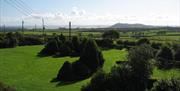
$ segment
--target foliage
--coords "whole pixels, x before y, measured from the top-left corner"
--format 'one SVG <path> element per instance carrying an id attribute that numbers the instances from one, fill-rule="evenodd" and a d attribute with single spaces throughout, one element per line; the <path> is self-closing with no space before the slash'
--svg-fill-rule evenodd
<path id="1" fill-rule="evenodd" d="M 173 57 L 173 53 L 171 49 L 167 46 L 162 46 L 160 50 L 157 52 L 156 57 L 156 58 L 158 65 L 159 68 L 168 68 L 172 67 Z"/>
<path id="2" fill-rule="evenodd" d="M 150 61 L 150 59 L 152 59 L 154 55 L 153 54 L 153 49 L 148 45 L 140 45 L 142 46 L 135 47 L 131 49 L 130 49 L 128 57 L 129 64 L 132 68 L 132 71 L 136 79 L 139 79 L 141 81 L 145 81 L 149 78 L 152 73 L 152 69 Z"/>
<path id="3" fill-rule="evenodd" d="M 97 44 L 92 40 L 88 40 L 85 45 L 85 47 L 78 61 L 73 62 L 72 64 L 66 61 L 62 67 L 62 69 L 61 67 L 57 76 L 57 79 L 60 81 L 72 81 L 84 79 L 90 76 L 96 71 L 97 71 L 97 69 L 102 67 L 104 62 L 104 58 L 103 58 L 102 54 L 98 48 Z M 70 76 L 67 75 L 72 75 Z"/>
<path id="4" fill-rule="evenodd" d="M 161 43 L 153 42 L 152 41 L 151 46 L 152 48 L 156 49 L 160 49 L 160 48 L 162 44 Z"/>
<path id="5" fill-rule="evenodd" d="M 108 39 L 112 39 L 110 40 L 114 39 L 118 39 L 120 35 L 118 31 L 114 30 L 108 30 L 110 31 L 105 31 L 102 35 L 103 38 Z"/>
<path id="6" fill-rule="evenodd" d="M 147 44 L 151 44 L 150 43 L 149 39 L 145 38 L 141 38 L 143 39 L 140 39 L 137 41 L 137 45 Z"/>
<path id="7" fill-rule="evenodd" d="M 43 44 L 43 40 L 37 37 L 23 37 L 19 40 L 19 44 L 20 46 L 29 45 L 39 45 Z"/>
<path id="8" fill-rule="evenodd" d="M 161 81 L 156 82 L 151 90 L 152 91 L 180 91 L 180 79 L 176 79 L 172 78 L 171 79 L 167 80 L 169 79 L 164 80 L 166 79 L 163 80 L 159 80 Z"/>
<path id="9" fill-rule="evenodd" d="M 67 56 L 79 56 L 83 50 L 82 51 L 83 47 L 81 46 L 85 45 L 81 43 L 84 43 L 80 41 L 78 37 L 75 36 L 71 39 L 73 40 L 66 40 L 66 38 L 61 34 L 60 36 L 56 36 L 48 41 L 44 48 L 43 48 L 39 54 L 40 55 L 44 56 L 51 55 L 60 56 L 58 57 Z"/>
<path id="10" fill-rule="evenodd" d="M 51 55 L 56 54 L 56 53 L 59 49 L 58 43 L 59 45 L 61 42 L 56 43 L 58 42 L 54 39 L 52 41 L 51 39 L 39 53 L 40 56 L 45 56 L 49 55 L 47 56 Z"/>
<path id="11" fill-rule="evenodd" d="M 2 83 L 0 81 L 0 91 L 17 91 L 15 89 Z"/>
<path id="12" fill-rule="evenodd" d="M 113 46 L 113 40 L 107 39 L 100 39 L 102 40 L 99 39 L 94 40 L 96 41 L 97 45 L 103 48 L 112 48 Z"/>
<path id="13" fill-rule="evenodd" d="M 73 70 L 71 63 L 70 64 L 67 60 L 66 62 L 64 62 L 63 66 L 61 68 L 58 73 L 57 78 L 57 80 L 64 81 L 72 81 L 74 79 Z"/>
<path id="14" fill-rule="evenodd" d="M 153 53 L 150 46 L 146 45 L 142 45 L 142 46 L 130 49 L 128 59 L 128 64 L 123 64 L 113 68 L 112 69 L 110 73 L 105 73 L 101 70 L 96 73 L 91 80 L 90 83 L 85 86 L 82 87 L 81 91 L 145 91 L 149 84 L 148 83 L 150 76 L 152 72 L 151 65 L 149 61 L 153 56 Z"/>
<path id="15" fill-rule="evenodd" d="M 95 41 L 91 40 L 88 40 L 84 49 L 83 53 L 81 55 L 79 60 L 83 63 L 88 66 L 89 70 L 90 68 L 92 72 L 95 72 L 96 71 L 98 67 L 102 67 L 102 66 L 104 62 L 103 56 L 97 45 Z"/>

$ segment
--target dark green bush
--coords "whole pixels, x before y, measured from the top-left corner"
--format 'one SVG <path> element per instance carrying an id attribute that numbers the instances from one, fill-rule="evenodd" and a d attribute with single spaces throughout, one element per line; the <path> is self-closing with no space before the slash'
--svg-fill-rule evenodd
<path id="1" fill-rule="evenodd" d="M 102 39 L 98 40 L 95 40 L 98 46 L 102 47 L 103 48 L 113 48 L 113 40 L 107 39 Z"/>
<path id="2" fill-rule="evenodd" d="M 0 91 L 17 91 L 15 89 L 2 83 L 0 81 Z"/>
<path id="3" fill-rule="evenodd" d="M 97 69 L 102 67 L 104 62 L 104 60 L 101 52 L 98 48 L 97 44 L 92 40 L 87 40 L 87 41 L 85 45 L 85 47 L 82 54 L 81 55 L 79 60 L 74 62 L 71 64 L 67 62 L 65 62 L 61 69 L 60 68 L 59 72 L 57 76 L 57 79 L 61 81 L 72 81 L 84 79 L 90 76 L 96 71 L 97 71 Z M 68 74 L 73 76 L 74 77 L 68 76 L 66 77 L 68 78 L 65 78 L 66 74 L 67 76 Z"/>
<path id="4" fill-rule="evenodd" d="M 35 37 L 23 37 L 23 38 L 19 40 L 19 44 L 20 46 L 29 45 L 39 45 L 43 44 L 43 40 L 39 39 L 41 38 Z"/>
<path id="5" fill-rule="evenodd" d="M 162 46 L 160 50 L 157 52 L 156 56 L 157 64 L 159 68 L 170 68 L 174 65 L 172 65 L 173 61 L 173 53 L 171 49 L 167 46 Z"/>
<path id="6" fill-rule="evenodd" d="M 120 35 L 118 31 L 114 30 L 108 30 L 110 31 L 105 31 L 102 35 L 103 38 L 106 39 L 112 39 L 110 40 L 114 39 L 118 39 Z"/>
<path id="7" fill-rule="evenodd" d="M 177 48 L 175 51 L 174 56 L 174 60 L 179 61 L 180 61 L 180 48 Z"/>
<path id="8" fill-rule="evenodd" d="M 161 43 L 153 42 L 151 43 L 151 47 L 153 47 L 155 49 L 160 49 L 160 48 L 162 44 Z"/>
<path id="9" fill-rule="evenodd" d="M 73 71 L 72 64 L 67 61 L 66 61 L 61 68 L 58 73 L 57 78 L 56 76 L 57 80 L 62 81 L 70 81 L 74 80 L 74 76 Z"/>
<path id="10" fill-rule="evenodd" d="M 98 71 L 92 78 L 90 82 L 90 83 L 85 86 L 82 87 L 81 91 L 145 91 L 148 87 L 150 88 L 152 83 L 155 82 L 150 79 L 149 79 L 152 72 L 152 70 L 151 65 L 149 61 L 153 58 L 153 53 L 150 46 L 146 45 L 144 45 L 130 49 L 129 53 L 128 60 L 127 64 L 123 64 L 119 66 L 115 67 L 113 67 L 110 73 L 105 73 L 102 71 Z"/>
<path id="11" fill-rule="evenodd" d="M 102 67 L 102 66 L 104 62 L 104 60 L 102 54 L 97 45 L 95 41 L 93 40 L 88 40 L 82 54 L 81 55 L 79 60 L 83 63 L 88 66 L 89 70 L 90 68 L 92 72 L 94 72 L 99 68 L 97 67 Z"/>
<path id="12" fill-rule="evenodd" d="M 180 91 L 180 79 L 175 79 L 173 78 L 169 80 L 161 80 L 155 83 L 153 87 L 150 91 Z"/>
<path id="13" fill-rule="evenodd" d="M 55 39 L 53 39 L 49 41 L 45 46 L 39 53 L 40 56 L 47 56 L 56 54 L 59 50 L 59 48 L 58 44 L 59 44 Z"/>
<path id="14" fill-rule="evenodd" d="M 137 45 L 146 44 L 150 44 L 150 43 L 149 39 L 145 38 L 141 38 L 143 39 L 139 39 L 137 42 Z"/>

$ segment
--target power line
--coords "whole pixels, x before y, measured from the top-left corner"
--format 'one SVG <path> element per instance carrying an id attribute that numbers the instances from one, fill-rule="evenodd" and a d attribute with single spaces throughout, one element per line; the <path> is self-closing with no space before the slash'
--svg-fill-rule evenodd
<path id="1" fill-rule="evenodd" d="M 18 11 L 24 15 L 27 16 L 29 15 L 18 8 L 13 4 L 8 1 L 9 0 L 4 0 L 6 3 L 13 7 Z"/>
<path id="2" fill-rule="evenodd" d="M 30 12 L 20 5 L 19 6 L 19 2 L 18 4 L 15 0 L 10 0 L 13 4 L 21 10 L 29 15 L 31 15 L 31 12 Z"/>
<path id="3" fill-rule="evenodd" d="M 34 12 L 34 10 L 30 7 L 28 7 L 30 6 L 21 0 L 17 0 L 19 1 L 24 5 L 31 11 Z"/>
<path id="4" fill-rule="evenodd" d="M 27 11 L 31 13 L 33 12 L 32 9 L 28 8 L 27 5 L 23 4 L 25 3 L 20 2 L 20 0 L 14 0 L 15 2 L 19 4 L 19 6 L 20 6 Z"/>

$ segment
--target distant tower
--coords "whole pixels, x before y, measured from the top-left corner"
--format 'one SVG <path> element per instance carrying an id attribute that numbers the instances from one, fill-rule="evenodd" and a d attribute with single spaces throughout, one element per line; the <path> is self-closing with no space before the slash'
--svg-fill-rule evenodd
<path id="1" fill-rule="evenodd" d="M 69 41 L 71 38 L 71 20 L 69 23 Z"/>
<path id="2" fill-rule="evenodd" d="M 3 29 L 4 35 L 6 32 L 6 28 L 4 23 Z"/>
<path id="3" fill-rule="evenodd" d="M 36 31 L 36 25 L 35 23 L 34 30 L 32 31 Z"/>
<path id="4" fill-rule="evenodd" d="M 45 35 L 45 30 L 44 19 L 42 17 L 42 25 L 43 31 L 43 35 Z"/>
<path id="5" fill-rule="evenodd" d="M 22 34 L 24 34 L 24 21 L 22 19 Z"/>

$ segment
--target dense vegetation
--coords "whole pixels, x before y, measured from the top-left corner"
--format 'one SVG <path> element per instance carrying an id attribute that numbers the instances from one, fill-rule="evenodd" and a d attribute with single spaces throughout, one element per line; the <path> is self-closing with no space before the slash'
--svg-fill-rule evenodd
<path id="1" fill-rule="evenodd" d="M 56 79 L 60 81 L 70 81 L 81 80 L 86 78 L 90 76 L 100 68 L 102 68 L 102 67 L 104 63 L 104 59 L 101 52 L 95 42 L 96 41 L 91 40 L 87 40 L 87 42 L 85 42 L 83 52 L 80 57 L 79 60 L 76 61 L 72 63 L 72 64 L 67 61 L 63 64 L 62 68 L 60 69 Z"/>
<path id="2" fill-rule="evenodd" d="M 153 58 L 153 53 L 150 46 L 145 45 L 143 46 L 137 47 L 130 49 L 128 57 L 128 60 L 126 64 L 123 64 L 117 67 L 112 68 L 111 72 L 107 74 L 102 71 L 99 71 L 92 79 L 89 85 L 86 86 L 82 88 L 82 91 L 107 91 L 105 90 L 112 91 L 145 91 L 149 84 L 147 83 L 150 82 L 150 76 L 152 73 L 152 69 L 151 65 L 149 61 Z"/>
<path id="3" fill-rule="evenodd" d="M 15 47 L 19 45 L 19 46 L 30 45 L 38 45 L 43 44 L 42 38 L 41 40 L 38 36 L 25 36 L 18 32 L 13 33 L 11 32 L 8 33 L 3 35 L 0 35 L 0 48 L 11 48 Z"/>

